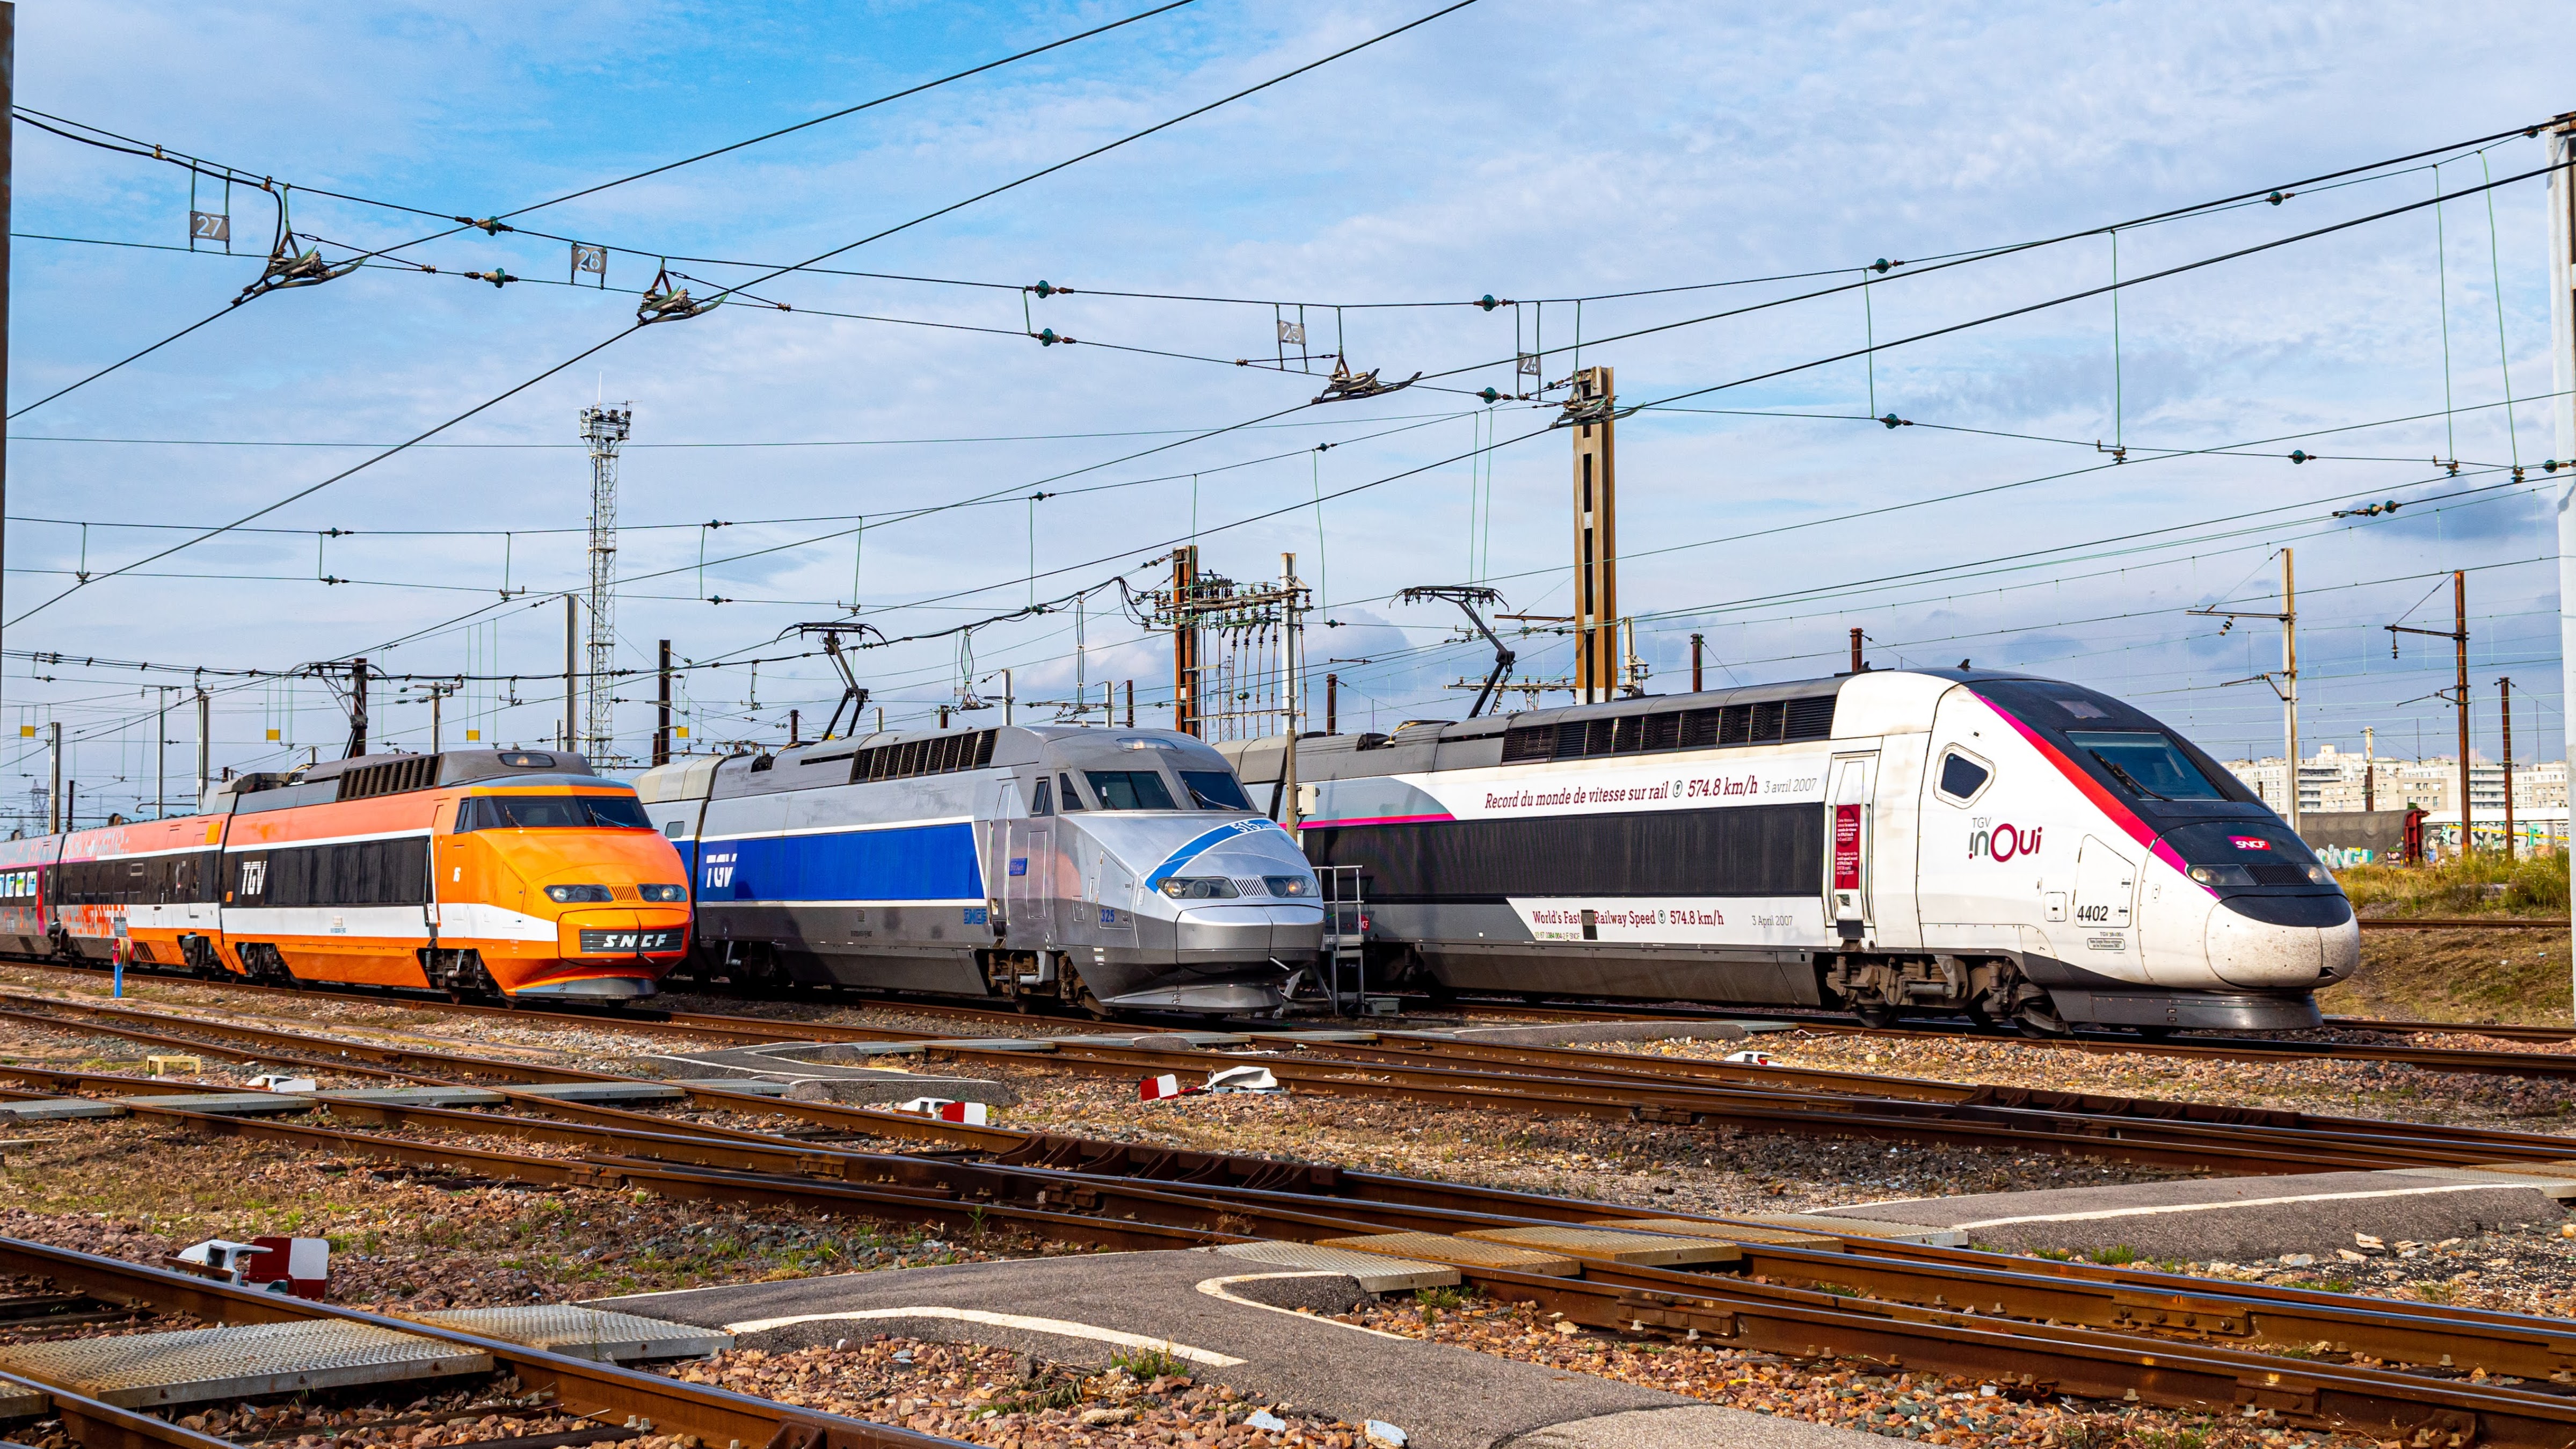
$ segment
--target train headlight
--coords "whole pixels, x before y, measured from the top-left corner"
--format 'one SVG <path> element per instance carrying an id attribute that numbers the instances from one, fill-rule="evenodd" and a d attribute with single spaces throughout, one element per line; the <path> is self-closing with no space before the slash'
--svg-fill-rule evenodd
<path id="1" fill-rule="evenodd" d="M 686 889 L 684 885 L 670 884 L 647 884 L 639 887 L 641 898 L 649 902 L 677 903 L 686 900 Z"/>
<path id="2" fill-rule="evenodd" d="M 578 885 L 551 885 L 544 888 L 546 896 L 555 902 L 564 904 L 585 903 L 606 903 L 612 900 L 612 893 L 608 887 L 601 885 L 582 884 Z"/>
<path id="3" fill-rule="evenodd" d="M 2312 883 L 2323 885 L 2335 884 L 2334 878 L 2329 870 L 2321 863 L 2310 863 L 2305 868 L 2308 877 Z"/>
<path id="4" fill-rule="evenodd" d="M 1303 876 L 1269 876 L 1264 878 L 1267 889 L 1275 897 L 1307 897 L 1315 894 L 1315 883 L 1311 878 Z"/>
<path id="5" fill-rule="evenodd" d="M 1178 900 L 1198 900 L 1234 898 L 1240 893 L 1231 881 L 1223 878 L 1174 878 L 1163 880 L 1159 888 L 1167 897 Z"/>
<path id="6" fill-rule="evenodd" d="M 2213 890 L 2239 890 L 2252 888 L 2256 883 L 2250 871 L 2243 867 L 2232 865 L 2203 865 L 2191 867 L 2188 871 L 2189 879 Z"/>

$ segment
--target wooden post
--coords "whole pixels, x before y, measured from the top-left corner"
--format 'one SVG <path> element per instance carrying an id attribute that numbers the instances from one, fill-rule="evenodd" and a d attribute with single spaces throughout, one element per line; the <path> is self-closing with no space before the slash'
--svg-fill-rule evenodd
<path id="1" fill-rule="evenodd" d="M 1324 732 L 1328 735 L 1337 734 L 1338 694 L 1338 674 L 1328 672 L 1325 682 L 1325 717 Z"/>
<path id="2" fill-rule="evenodd" d="M 1690 671 L 1691 689 L 1694 693 L 1704 691 L 1703 659 L 1704 651 L 1704 639 L 1702 634 L 1694 633 L 1690 636 Z"/>
<path id="3" fill-rule="evenodd" d="M 1865 666 L 1863 656 L 1863 629 L 1856 626 L 1849 629 L 1849 653 L 1850 665 L 1849 672 L 1855 674 L 1862 672 Z"/>

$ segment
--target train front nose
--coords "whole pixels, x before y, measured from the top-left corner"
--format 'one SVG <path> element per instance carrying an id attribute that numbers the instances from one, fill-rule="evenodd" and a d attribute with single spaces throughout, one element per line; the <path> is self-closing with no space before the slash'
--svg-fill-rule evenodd
<path id="1" fill-rule="evenodd" d="M 1317 905 L 1292 901 L 1236 901 L 1189 905 L 1178 912 L 1175 925 L 1178 961 L 1187 964 L 1250 960 L 1274 960 L 1293 964 L 1316 955 L 1321 950 L 1322 910 Z"/>
<path id="2" fill-rule="evenodd" d="M 2267 990 L 2315 990 L 2348 978 L 2359 965 L 2359 929 L 2348 899 L 2337 891 L 2331 894 L 2269 895 L 2235 895 L 2221 899 L 2208 918 L 2205 940 L 2211 970 L 2230 985 Z"/>

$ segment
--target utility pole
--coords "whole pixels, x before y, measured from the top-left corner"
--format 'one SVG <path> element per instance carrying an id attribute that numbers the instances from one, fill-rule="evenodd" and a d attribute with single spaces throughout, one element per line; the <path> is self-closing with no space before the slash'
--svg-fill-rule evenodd
<path id="1" fill-rule="evenodd" d="M 1285 738 L 1283 754 L 1280 820 L 1293 834 L 1301 828 L 1296 767 L 1300 712 L 1299 680 L 1302 667 L 1300 649 L 1302 629 L 1300 608 L 1302 587 L 1296 578 L 1294 553 L 1283 553 L 1280 592 L 1284 599 L 1282 611 L 1285 622 L 1281 660 L 1282 676 L 1280 695 Z"/>
<path id="2" fill-rule="evenodd" d="M 1124 727 L 1133 728 L 1135 723 L 1134 681 L 1129 679 L 1122 682 L 1124 706 Z"/>
<path id="3" fill-rule="evenodd" d="M 1690 676 L 1692 693 L 1702 692 L 1704 688 L 1703 659 L 1705 641 L 1701 633 L 1693 633 L 1690 637 Z"/>
<path id="4" fill-rule="evenodd" d="M 2510 699 L 2511 681 L 2509 677 L 2500 677 L 2498 681 L 2501 721 L 2501 751 L 2504 776 L 2504 836 L 2506 857 L 2509 862 L 2515 857 L 2516 850 L 2513 766 Z"/>
<path id="5" fill-rule="evenodd" d="M 58 720 L 48 724 L 49 741 L 48 834 L 60 833 L 63 828 L 63 797 L 62 726 Z"/>
<path id="6" fill-rule="evenodd" d="M 1199 614 L 1188 606 L 1197 600 L 1198 549 L 1193 543 L 1176 548 L 1173 555 L 1172 598 L 1173 602 L 1174 730 L 1196 737 L 1202 735 L 1203 723 L 1197 688 L 1201 669 Z"/>
<path id="7" fill-rule="evenodd" d="M 630 432 L 631 404 L 615 409 L 596 406 L 581 410 L 581 432 L 592 466 L 592 499 L 589 551 L 588 723 L 581 740 L 584 753 L 593 760 L 605 760 L 613 753 L 614 729 L 613 679 L 615 662 L 614 581 L 616 538 L 618 449 Z"/>
<path id="8" fill-rule="evenodd" d="M 663 639 L 658 642 L 658 681 L 656 727 L 653 742 L 651 763 L 657 766 L 669 763 L 671 755 L 671 641 Z"/>
<path id="9" fill-rule="evenodd" d="M 1864 671 L 1863 646 L 1863 629 L 1856 626 L 1849 629 L 1849 647 L 1850 673 L 1857 674 Z"/>
<path id="10" fill-rule="evenodd" d="M 368 686 L 367 661 L 362 657 L 352 660 L 350 672 L 350 697 L 351 735 L 344 758 L 355 758 L 367 753 L 369 730 L 367 690 Z"/>
<path id="11" fill-rule="evenodd" d="M 167 717 L 169 686 L 156 686 L 159 696 L 159 708 L 156 713 L 156 779 L 155 820 L 167 818 Z"/>
<path id="12" fill-rule="evenodd" d="M 196 706 L 198 743 L 196 777 L 198 809 L 205 809 L 204 801 L 211 784 L 210 697 L 202 686 L 196 688 Z"/>
<path id="13" fill-rule="evenodd" d="M 1324 731 L 1328 736 L 1338 734 L 1338 674 L 1328 672 L 1326 677 L 1325 712 Z"/>
<path id="14" fill-rule="evenodd" d="M 13 164 L 12 121 L 14 101 L 14 54 L 15 4 L 0 2 L 0 399 L 7 396 L 7 361 L 9 333 L 9 286 L 11 221 L 13 214 Z M 0 437 L 0 521 L 6 517 L 6 437 Z M 0 553 L 5 553 L 5 524 L 0 522 Z"/>
<path id="15" fill-rule="evenodd" d="M 565 711 L 561 747 L 568 752 L 574 751 L 578 737 L 576 720 L 578 707 L 575 677 L 577 622 L 577 599 L 568 592 L 565 596 L 565 658 L 564 671 Z"/>
<path id="16" fill-rule="evenodd" d="M 2190 615 L 2226 618 L 2231 622 L 2222 628 L 2223 633 L 2238 618 L 2276 619 L 2283 627 L 2283 669 L 2277 674 L 2269 673 L 2226 682 L 2223 686 L 2257 682 L 2268 683 L 2284 705 L 2286 764 L 2286 809 L 2281 813 L 2295 835 L 2300 829 L 2300 805 L 2295 586 L 2292 549 L 2281 550 L 2283 573 L 2282 608 L 2276 612 L 2206 608 L 2187 610 Z"/>
<path id="17" fill-rule="evenodd" d="M 790 736 L 789 747 L 793 748 L 801 744 L 801 709 L 790 708 Z M 941 717 L 941 728 L 945 729 L 947 722 L 947 708 L 942 706 Z"/>
<path id="18" fill-rule="evenodd" d="M 2460 850 L 2463 857 L 2474 853 L 2470 792 L 2471 778 L 2471 724 L 2468 667 L 2469 635 L 2466 624 L 2464 571 L 2454 571 L 2455 628 L 2449 632 L 2394 624 L 2385 626 L 2392 635 L 2392 658 L 2398 657 L 2398 634 L 2415 634 L 2453 640 L 2455 647 L 2456 684 L 2449 692 L 2457 712 L 2459 788 Z"/>
<path id="19" fill-rule="evenodd" d="M 2366 813 L 2375 811 L 2375 741 L 2373 728 L 2366 726 L 2364 730 L 2365 749 L 2364 805 Z"/>
<path id="20" fill-rule="evenodd" d="M 1605 702 L 1617 697 L 1621 679 L 1616 582 L 1614 404 L 1613 369 L 1600 366 L 1577 371 L 1559 424 L 1573 431 L 1575 582 L 1576 697 L 1579 703 Z"/>
<path id="21" fill-rule="evenodd" d="M 2550 242 L 2548 261 L 2555 418 L 2553 461 L 2576 462 L 2576 173 L 2576 116 L 2562 116 L 2545 137 L 2546 159 L 2551 166 L 2548 195 Z M 2562 702 L 2575 697 L 2576 685 L 2576 471 L 2570 471 L 2557 496 L 2557 514 L 2562 646 Z"/>

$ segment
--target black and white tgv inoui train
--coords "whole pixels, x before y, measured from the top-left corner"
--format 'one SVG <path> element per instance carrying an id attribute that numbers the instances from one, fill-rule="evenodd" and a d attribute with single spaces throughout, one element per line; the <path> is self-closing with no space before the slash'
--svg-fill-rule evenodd
<path id="1" fill-rule="evenodd" d="M 859 736 L 767 754 L 677 761 L 645 772 L 635 783 L 648 815 L 688 861 L 695 903 L 695 950 L 679 973 L 766 984 L 828 984 L 982 997 L 1055 999 L 1103 1014 L 1129 1010 L 1256 1014 L 1281 1009 L 1292 974 L 1317 963 L 1323 927 L 1315 877 L 1286 831 L 1254 810 L 1226 760 L 1196 739 L 1170 731 L 1008 726 L 993 729 Z"/>
<path id="2" fill-rule="evenodd" d="M 1299 742 L 1295 768 L 1305 851 L 1320 867 L 1356 866 L 1368 909 L 1372 977 L 1410 970 L 1437 988 L 1845 1008 L 1880 1023 L 1908 1013 L 1959 1013 L 2053 1033 L 2074 1024 L 2138 1028 L 2293 1028 L 2320 1024 L 2312 993 L 2356 968 L 2359 930 L 2343 891 L 2294 833 L 2211 757 L 2137 709 L 2083 686 L 1987 671 L 1885 670 L 1816 681 L 1625 701 Z M 1276 798 L 1281 741 L 1229 745 L 1257 799 Z"/>

